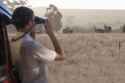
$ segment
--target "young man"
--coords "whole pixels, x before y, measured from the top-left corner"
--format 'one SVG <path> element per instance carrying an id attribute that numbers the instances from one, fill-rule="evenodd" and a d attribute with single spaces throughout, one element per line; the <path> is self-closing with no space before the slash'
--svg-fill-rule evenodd
<path id="1" fill-rule="evenodd" d="M 55 49 L 55 51 L 53 51 L 45 47 L 41 44 L 34 40 L 35 39 L 31 37 L 30 33 L 34 31 L 34 24 L 35 26 L 34 19 L 35 19 L 34 14 L 32 10 L 26 7 L 18 7 L 20 8 L 16 8 L 14 12 L 12 17 L 13 23 L 15 26 L 18 32 L 17 36 L 13 41 L 13 45 L 15 45 L 16 52 L 16 56 L 12 57 L 14 58 L 14 63 L 17 64 L 19 70 L 19 74 L 22 81 L 22 83 L 47 83 L 46 72 L 46 62 L 52 61 L 56 60 L 56 61 L 64 59 L 62 50 L 61 49 L 51 29 L 51 25 L 50 25 L 48 20 L 45 25 L 46 32 L 48 33 L 48 34 L 54 45 Z"/>

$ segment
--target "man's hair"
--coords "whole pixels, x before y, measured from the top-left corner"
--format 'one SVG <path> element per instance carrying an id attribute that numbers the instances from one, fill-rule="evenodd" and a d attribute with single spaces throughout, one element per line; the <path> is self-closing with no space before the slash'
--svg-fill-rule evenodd
<path id="1" fill-rule="evenodd" d="M 33 20 L 33 14 L 34 14 L 32 10 L 32 9 L 25 7 L 21 6 L 23 7 L 19 7 L 15 9 L 13 14 L 12 17 L 13 24 L 15 25 L 17 30 L 22 29 L 27 25 L 30 20 Z"/>

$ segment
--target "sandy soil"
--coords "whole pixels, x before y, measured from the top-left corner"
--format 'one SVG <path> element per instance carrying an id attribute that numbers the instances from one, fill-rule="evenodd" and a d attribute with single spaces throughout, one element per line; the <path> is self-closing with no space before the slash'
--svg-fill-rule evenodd
<path id="1" fill-rule="evenodd" d="M 88 33 L 90 34 L 56 34 L 57 37 L 65 53 L 66 58 L 67 57 L 65 61 L 61 62 L 57 62 L 49 63 L 49 70 L 48 74 L 49 78 L 49 83 L 124 83 L 125 81 L 125 34 L 115 33 L 117 34 L 99 34 L 91 33 L 93 34 Z M 49 39 L 46 35 L 38 35 L 37 38 L 37 40 L 41 42 L 48 47 L 51 48 L 53 47 Z"/>

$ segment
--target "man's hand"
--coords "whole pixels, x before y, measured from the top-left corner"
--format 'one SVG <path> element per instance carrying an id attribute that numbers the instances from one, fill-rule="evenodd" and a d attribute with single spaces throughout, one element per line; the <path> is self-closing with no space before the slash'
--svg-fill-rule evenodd
<path id="1" fill-rule="evenodd" d="M 34 39 L 36 38 L 36 34 L 35 27 L 34 25 L 30 31 L 31 33 L 30 34 L 33 39 Z"/>
<path id="2" fill-rule="evenodd" d="M 63 61 L 65 58 L 64 53 L 63 51 L 60 55 L 59 53 L 55 59 L 55 61 Z"/>

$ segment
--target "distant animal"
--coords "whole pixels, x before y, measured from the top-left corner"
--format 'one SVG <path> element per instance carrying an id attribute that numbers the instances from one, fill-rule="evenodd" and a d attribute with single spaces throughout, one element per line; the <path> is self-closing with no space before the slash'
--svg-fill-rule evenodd
<path id="1" fill-rule="evenodd" d="M 95 25 L 94 27 L 94 31 L 100 33 L 111 32 L 112 31 L 112 27 L 110 26 L 104 25 L 104 28 L 103 29 L 99 28 L 98 29 Z"/>
<path id="2" fill-rule="evenodd" d="M 105 32 L 111 32 L 112 31 L 112 27 L 110 26 L 104 25 Z"/>
<path id="3" fill-rule="evenodd" d="M 73 29 L 69 28 L 71 27 L 67 27 L 62 30 L 64 34 L 65 33 L 73 33 Z"/>
<path id="4" fill-rule="evenodd" d="M 106 31 L 104 29 L 96 28 L 98 27 L 94 26 L 94 31 L 98 33 L 104 33 Z"/>
<path id="5" fill-rule="evenodd" d="M 122 27 L 121 25 L 122 32 L 125 32 L 125 23 Z"/>

